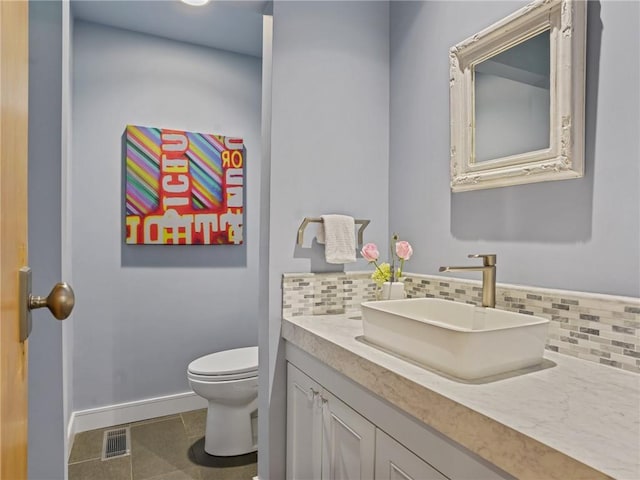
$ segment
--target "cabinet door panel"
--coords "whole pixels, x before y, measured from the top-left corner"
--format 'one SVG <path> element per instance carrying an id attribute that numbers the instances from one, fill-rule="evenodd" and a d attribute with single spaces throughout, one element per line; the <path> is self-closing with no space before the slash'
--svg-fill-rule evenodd
<path id="1" fill-rule="evenodd" d="M 320 406 L 320 393 L 321 387 L 315 382 L 289 363 L 287 369 L 287 463 L 286 476 L 287 480 L 318 480 L 321 476 L 322 430 L 322 410 Z"/>
<path id="2" fill-rule="evenodd" d="M 335 397 L 327 392 L 323 392 L 323 439 L 322 480 L 372 480 L 374 472 L 375 438 L 375 426 Z"/>
<path id="3" fill-rule="evenodd" d="M 375 469 L 375 480 L 447 480 L 447 478 L 417 456 L 382 431 L 377 428 L 376 434 Z"/>

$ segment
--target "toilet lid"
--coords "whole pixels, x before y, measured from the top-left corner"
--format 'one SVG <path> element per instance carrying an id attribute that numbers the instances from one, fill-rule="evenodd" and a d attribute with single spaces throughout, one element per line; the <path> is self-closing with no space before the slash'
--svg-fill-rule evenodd
<path id="1" fill-rule="evenodd" d="M 200 375 L 233 375 L 251 372 L 257 372 L 258 366 L 258 347 L 254 346 L 222 351 L 201 357 L 191 362 L 188 367 L 189 372 Z"/>

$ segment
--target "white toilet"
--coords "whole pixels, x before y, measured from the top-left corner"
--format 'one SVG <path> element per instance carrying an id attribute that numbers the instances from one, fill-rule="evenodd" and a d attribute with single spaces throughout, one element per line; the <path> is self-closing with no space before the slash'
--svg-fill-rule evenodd
<path id="1" fill-rule="evenodd" d="M 205 440 L 205 452 L 217 456 L 234 456 L 257 451 L 258 346 L 221 351 L 201 357 L 191 362 L 188 367 L 188 377 L 190 385 L 194 392 L 208 400 Z"/>

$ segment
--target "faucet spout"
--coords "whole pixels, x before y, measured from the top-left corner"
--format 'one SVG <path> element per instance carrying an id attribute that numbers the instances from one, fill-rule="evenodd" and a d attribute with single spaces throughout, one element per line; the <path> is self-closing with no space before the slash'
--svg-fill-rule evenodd
<path id="1" fill-rule="evenodd" d="M 482 284 L 482 307 L 495 308 L 496 274 L 496 254 L 473 254 L 468 257 L 471 258 L 483 258 L 483 266 L 443 266 L 439 268 L 439 272 L 477 271 L 481 271 L 483 273 Z"/>
<path id="2" fill-rule="evenodd" d="M 482 271 L 482 270 L 487 267 L 465 266 L 443 266 L 439 268 L 439 272 L 448 272 L 469 271 Z"/>

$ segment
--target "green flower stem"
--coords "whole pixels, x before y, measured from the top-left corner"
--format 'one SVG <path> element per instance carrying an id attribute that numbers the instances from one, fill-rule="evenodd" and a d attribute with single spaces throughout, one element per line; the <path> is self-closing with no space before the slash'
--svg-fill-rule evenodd
<path id="1" fill-rule="evenodd" d="M 391 238 L 390 249 L 391 269 L 390 282 L 393 283 L 397 279 L 396 275 L 397 273 L 395 269 L 395 263 L 396 257 L 395 250 L 395 246 L 399 239 L 399 235 L 396 233 L 394 233 Z"/>
<path id="2" fill-rule="evenodd" d="M 384 273 L 380 267 L 377 263 L 376 259 L 375 261 L 374 259 L 372 262 L 375 266 L 378 271 L 379 271 L 381 275 L 384 275 Z"/>

